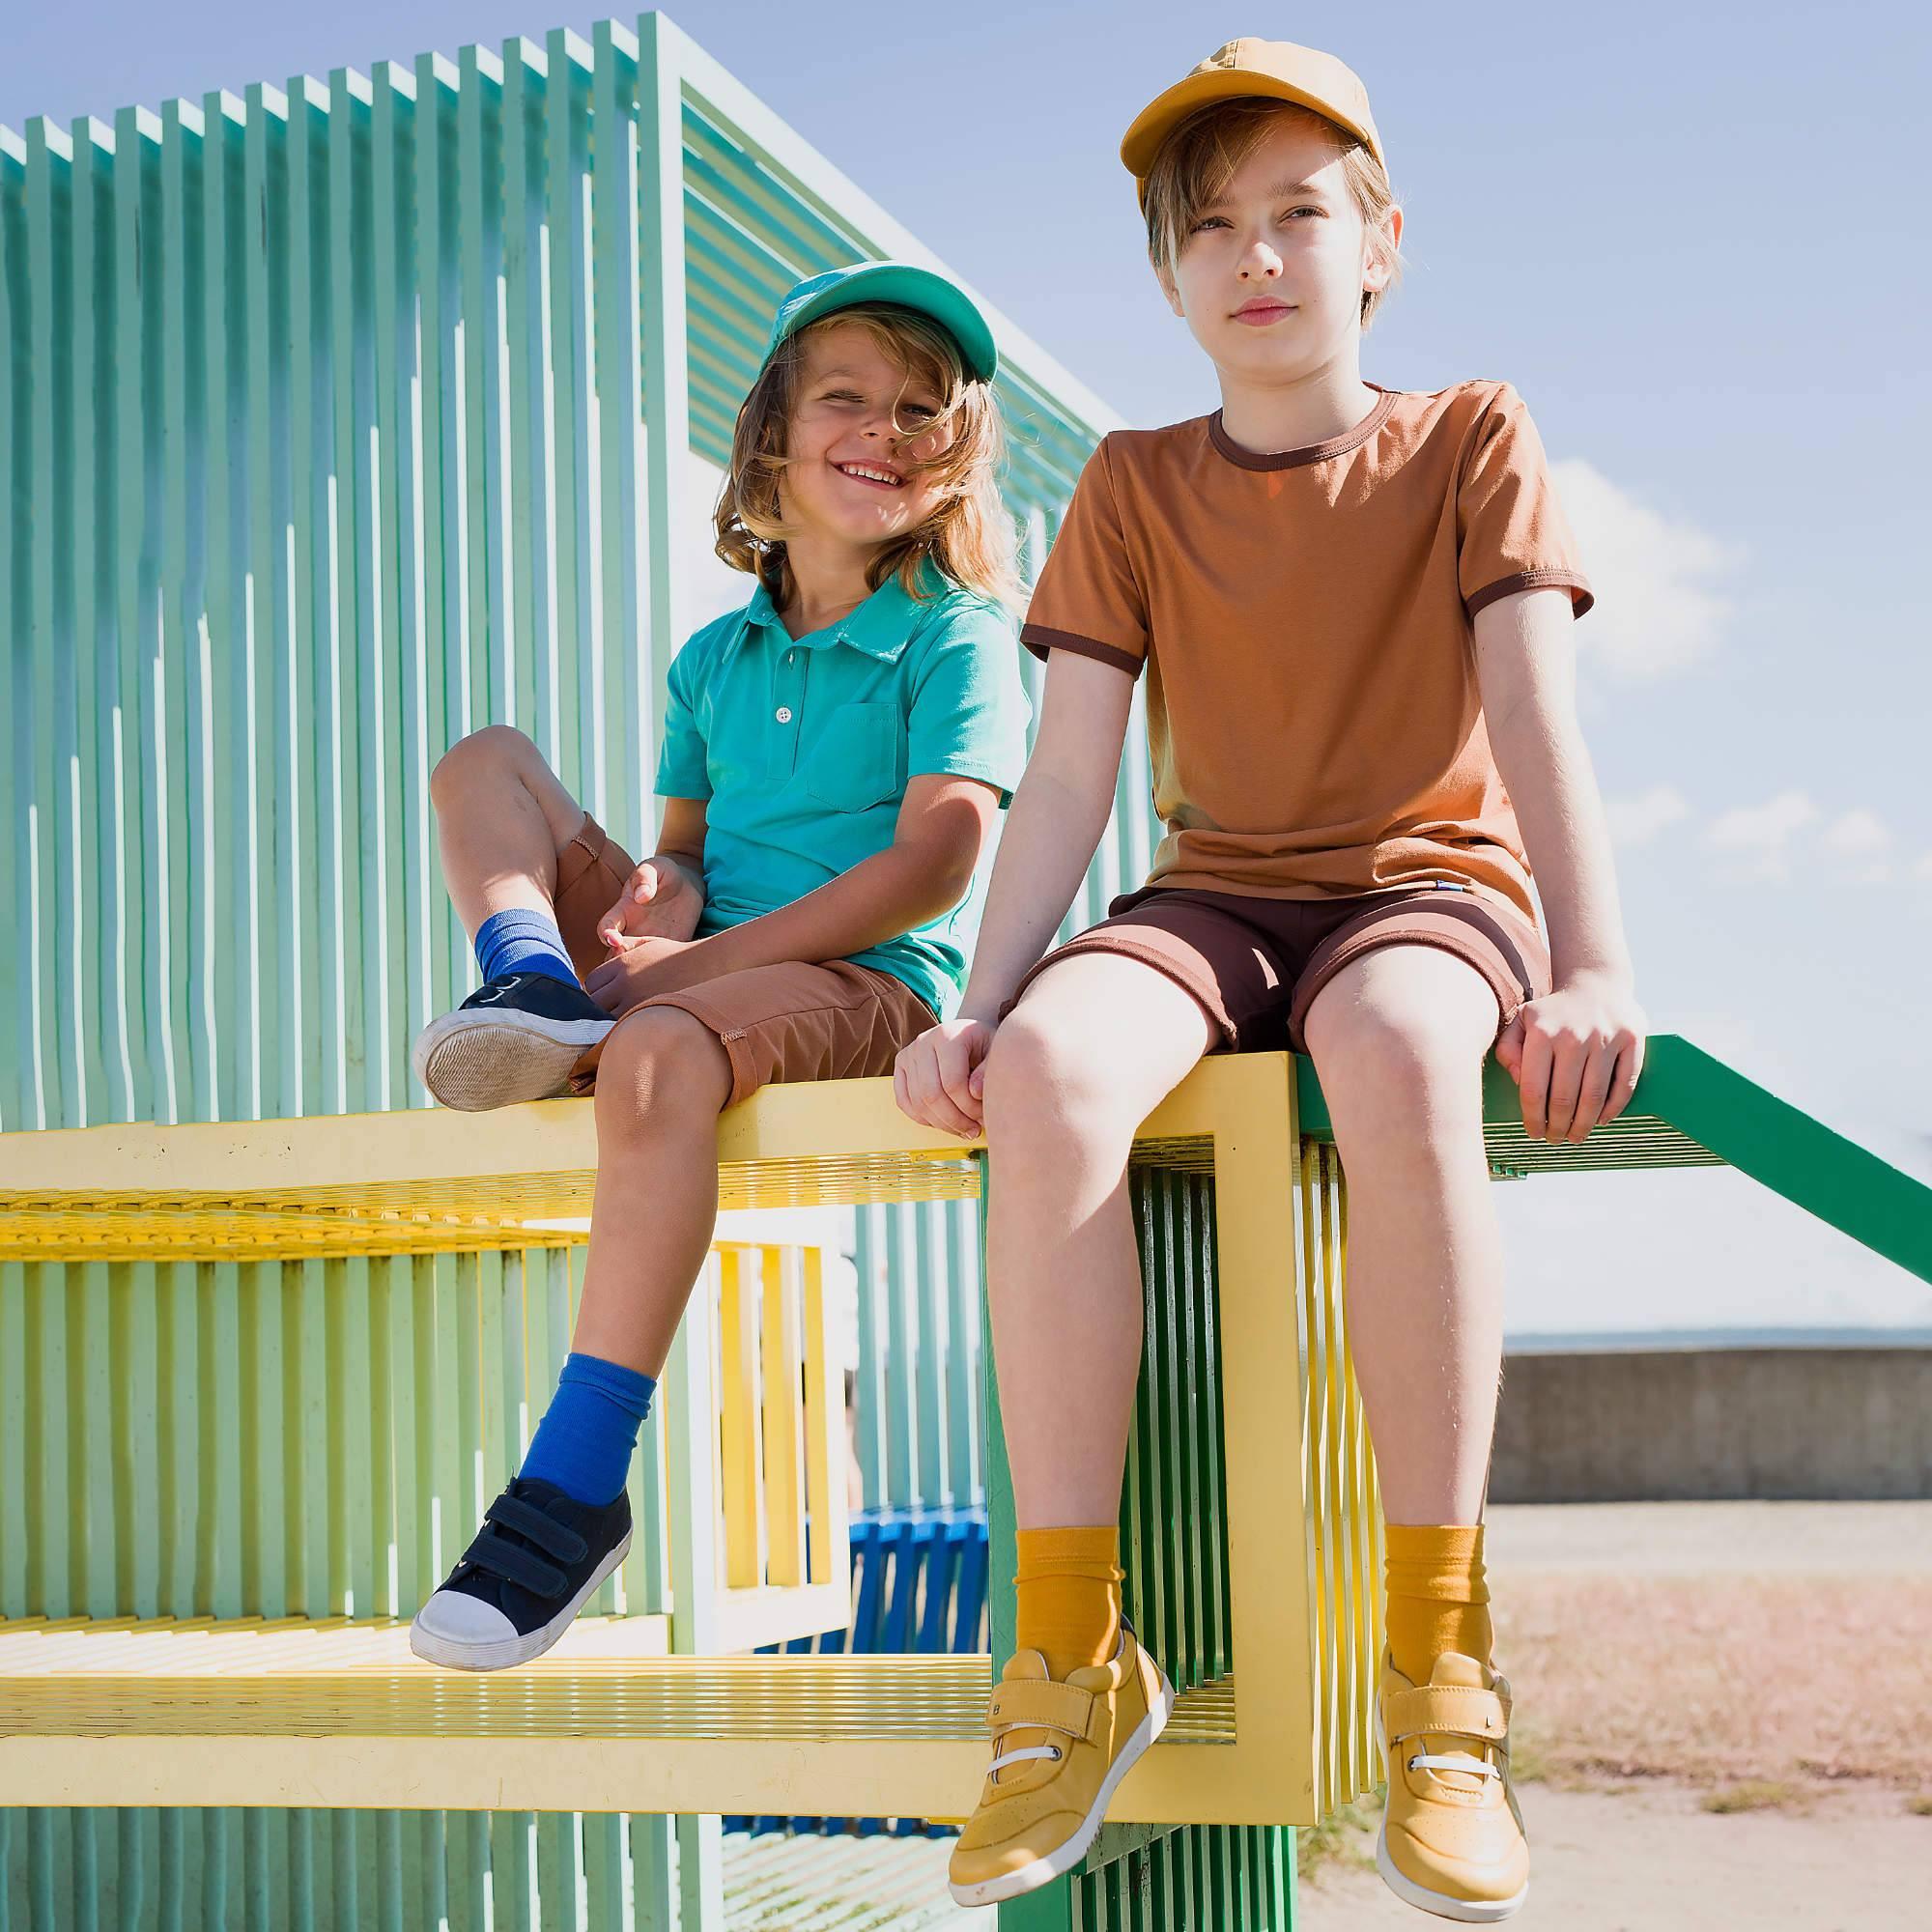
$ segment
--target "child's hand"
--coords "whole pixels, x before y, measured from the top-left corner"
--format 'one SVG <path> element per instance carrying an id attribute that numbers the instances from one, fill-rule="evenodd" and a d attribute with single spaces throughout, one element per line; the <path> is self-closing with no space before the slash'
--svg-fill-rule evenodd
<path id="1" fill-rule="evenodd" d="M 1584 977 L 1522 1007 L 1496 1042 L 1496 1059 L 1520 1085 L 1525 1132 L 1532 1139 L 1581 1144 L 1591 1127 L 1613 1121 L 1631 1099 L 1641 1067 L 1647 1024 L 1629 985 L 1621 980 Z"/>
<path id="2" fill-rule="evenodd" d="M 589 996 L 614 1018 L 620 1018 L 652 996 L 680 989 L 696 978 L 683 956 L 696 952 L 700 943 L 651 937 L 624 940 L 612 955 L 589 974 L 584 983 Z"/>
<path id="3" fill-rule="evenodd" d="M 687 941 L 695 936 L 703 907 L 702 897 L 680 867 L 662 861 L 648 860 L 638 865 L 615 904 L 598 922 L 597 934 L 606 946 L 618 952 L 643 939 L 652 938 Z"/>
<path id="4" fill-rule="evenodd" d="M 972 1140 L 982 1132 L 984 1062 L 996 1029 L 980 1020 L 955 1019 L 923 1033 L 898 1053 L 895 1068 L 895 1097 L 901 1111 L 914 1121 Z"/>

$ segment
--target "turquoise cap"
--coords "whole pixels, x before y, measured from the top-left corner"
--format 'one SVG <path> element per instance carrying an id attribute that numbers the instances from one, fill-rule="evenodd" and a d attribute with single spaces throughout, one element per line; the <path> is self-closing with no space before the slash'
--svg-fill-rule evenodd
<path id="1" fill-rule="evenodd" d="M 974 301 L 959 286 L 942 273 L 906 262 L 881 261 L 856 264 L 814 276 L 797 284 L 780 303 L 765 353 L 766 362 L 782 342 L 805 325 L 859 303 L 888 302 L 913 309 L 940 324 L 954 338 L 969 373 L 980 381 L 992 382 L 998 367 L 998 354 L 991 328 Z"/>

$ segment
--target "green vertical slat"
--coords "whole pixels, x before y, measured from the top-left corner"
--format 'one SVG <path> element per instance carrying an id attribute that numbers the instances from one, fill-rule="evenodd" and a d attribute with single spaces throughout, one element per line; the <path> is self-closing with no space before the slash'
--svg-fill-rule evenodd
<path id="1" fill-rule="evenodd" d="M 24 576 L 27 590 L 24 654 L 26 718 L 15 720 L 15 745 L 27 789 L 22 872 L 27 891 L 24 941 L 32 1094 L 27 1120 L 37 1126 L 57 1126 L 71 1119 L 63 1029 L 72 1023 L 59 981 L 59 965 L 73 943 L 72 914 L 60 888 L 62 831 L 55 778 L 65 696 L 72 655 L 68 616 L 66 482 L 69 437 L 64 384 L 59 378 L 68 344 L 55 334 L 66 290 L 56 282 L 57 255 L 64 269 L 66 248 L 55 248 L 55 166 L 65 173 L 65 136 L 39 116 L 28 125 L 26 287 L 31 306 L 31 364 L 47 378 L 30 386 L 24 418 L 30 454 L 24 469 L 35 480 L 27 512 L 31 538 Z"/>
<path id="2" fill-rule="evenodd" d="M 28 1368 L 29 1362 L 28 1270 L 21 1263 L 0 1263 L 0 1617 L 20 1618 L 31 1613 L 31 1543 L 37 1532 L 34 1488 L 29 1476 Z"/>
<path id="3" fill-rule="evenodd" d="M 331 1564 L 332 1499 L 342 1484 L 342 1469 L 330 1455 L 330 1419 L 341 1398 L 340 1357 L 331 1348 L 326 1299 L 342 1279 L 343 1264 L 308 1260 L 287 1270 L 288 1297 L 295 1307 L 290 1331 L 299 1338 L 286 1357 L 291 1406 L 289 1484 L 300 1587 L 299 1613 L 313 1617 L 335 1613 L 342 1606 L 344 1579 Z"/>
<path id="4" fill-rule="evenodd" d="M 548 89 L 546 57 L 531 42 L 514 38 L 505 43 L 502 59 L 502 297 L 497 319 L 504 346 L 499 373 L 496 338 L 492 336 L 492 386 L 500 384 L 501 499 L 505 515 L 498 562 L 506 621 L 494 684 L 493 721 L 509 724 L 528 734 L 553 765 L 559 763 L 552 668 L 556 645 L 551 611 L 549 521 L 554 507 L 551 485 L 552 441 L 547 430 L 549 371 L 545 355 L 547 281 L 543 273 L 545 144 L 542 128 Z"/>
<path id="5" fill-rule="evenodd" d="M 246 350 L 243 369 L 248 487 L 244 520 L 246 628 L 253 704 L 246 718 L 253 866 L 245 883 L 252 943 L 247 963 L 251 1026 L 251 1113 L 277 1116 L 300 1111 L 298 984 L 300 895 L 280 884 L 301 876 L 295 807 L 300 742 L 290 704 L 294 669 L 288 606 L 291 588 L 283 536 L 293 513 L 287 480 L 288 413 L 276 378 L 289 327 L 285 277 L 290 240 L 285 207 L 286 112 L 271 112 L 272 91 L 257 82 L 247 90 L 239 249 Z"/>
<path id="6" fill-rule="evenodd" d="M 497 278 L 501 270 L 500 120 L 501 70 L 495 57 L 470 45 L 462 50 L 461 133 L 464 352 L 460 363 L 465 395 L 457 416 L 462 444 L 459 462 L 463 491 L 462 537 L 464 572 L 461 640 L 466 685 L 464 730 L 503 715 L 493 669 L 498 629 L 506 617 L 497 605 L 500 420 L 497 358 L 499 320 Z"/>
<path id="7" fill-rule="evenodd" d="M 682 97 L 675 34 L 662 14 L 651 13 L 639 19 L 639 276 L 643 352 L 644 474 L 649 551 L 645 581 L 645 637 L 650 672 L 642 770 L 654 772 L 666 699 L 666 672 L 681 637 L 686 577 L 683 550 L 691 524 L 687 513 L 691 439 Z"/>
<path id="8" fill-rule="evenodd" d="M 886 1208 L 886 1310 L 891 1346 L 885 1424 L 884 1500 L 890 1507 L 911 1507 L 918 1494 L 914 1457 L 917 1382 L 912 1368 L 917 1304 L 917 1279 L 911 1262 L 907 1208 L 901 1205 Z"/>
<path id="9" fill-rule="evenodd" d="M 649 651 L 668 649 L 670 639 L 652 639 L 643 620 L 639 565 L 639 350 L 641 339 L 637 248 L 639 189 L 636 43 L 607 20 L 595 26 L 594 191 L 595 340 L 600 471 L 598 483 L 600 571 L 596 593 L 603 676 L 603 719 L 597 757 L 602 780 L 585 784 L 590 810 L 605 823 L 609 813 L 635 838 L 645 820 L 644 800 L 652 775 L 642 771 L 641 753 L 651 735 L 643 708 L 648 677 L 639 674 Z"/>
<path id="10" fill-rule="evenodd" d="M 239 1266 L 231 1262 L 205 1264 L 201 1270 L 199 1372 L 193 1398 L 200 1425 L 199 1453 L 198 1571 L 204 1580 L 206 1612 L 219 1616 L 245 1615 L 251 1607 L 243 1600 L 241 1560 L 243 1528 L 241 1336 Z"/>
<path id="11" fill-rule="evenodd" d="M 199 146 L 199 114 L 189 103 L 174 99 L 163 106 L 160 185 L 161 425 L 160 502 L 161 626 L 154 719 L 161 942 L 153 954 L 155 993 L 172 1049 L 171 1118 L 212 1119 L 215 1097 L 213 989 L 209 975 L 213 937 L 203 913 L 212 885 L 201 872 L 208 859 L 200 843 L 214 809 L 205 790 L 208 755 L 201 706 L 200 514 L 196 455 L 203 425 L 195 415 L 203 400 L 194 343 L 201 304 L 198 264 L 199 224 L 191 175 Z"/>
<path id="12" fill-rule="evenodd" d="M 24 149 L 10 129 L 0 128 L 0 618 L 14 635 L 25 635 L 23 533 L 30 500 L 29 471 L 15 443 L 27 411 L 26 388 L 33 358 L 24 339 L 27 317 L 22 254 Z M 29 723 L 25 694 L 30 663 L 25 652 L 16 649 L 8 654 L 5 688 L 8 701 L 6 783 L 0 801 L 8 821 L 0 830 L 0 904 L 18 924 L 26 876 L 18 844 L 26 819 L 24 791 Z M 31 1040 L 30 968 L 23 949 L 0 949 L 0 1021 L 22 1045 Z M 17 1129 L 35 1122 L 26 1075 L 27 1052 L 16 1050 L 0 1055 L 0 1129 Z"/>
<path id="13" fill-rule="evenodd" d="M 339 1023 L 333 1026 L 340 909 L 331 888 L 332 823 L 327 804 L 333 743 L 329 696 L 329 492 L 327 484 L 327 306 L 326 93 L 304 75 L 289 82 L 288 187 L 291 361 L 290 448 L 291 531 L 290 648 L 283 691 L 290 746 L 300 751 L 284 768 L 290 814 L 284 843 L 294 867 L 289 876 L 313 879 L 310 893 L 293 896 L 288 930 L 297 1004 L 283 1021 L 301 1045 L 284 1056 L 296 1079 L 290 1100 L 303 1113 L 338 1108 L 346 1077 L 340 1065 L 345 1044 Z"/>
<path id="14" fill-rule="evenodd" d="M 417 1496 L 408 1464 L 414 1436 L 412 1355 L 413 1313 L 412 1263 L 409 1257 L 386 1257 L 371 1264 L 370 1376 L 371 1468 L 368 1503 L 374 1546 L 376 1602 L 383 1615 L 398 1616 L 414 1571 Z"/>
<path id="15" fill-rule="evenodd" d="M 323 534 L 324 629 L 316 650 L 321 763 L 319 858 L 324 896 L 321 912 L 323 952 L 319 1023 L 339 1046 L 322 1102 L 324 1112 L 348 1112 L 359 1107 L 366 1085 L 367 1037 L 362 994 L 362 956 L 356 918 L 360 911 L 356 755 L 359 738 L 358 653 L 368 621 L 361 519 L 366 494 L 366 457 L 358 431 L 357 263 L 367 261 L 356 228 L 356 127 L 358 105 L 349 69 L 330 71 L 326 133 L 327 196 L 327 234 L 328 394 L 327 493 Z"/>
<path id="16" fill-rule="evenodd" d="M 299 1271 L 274 1263 L 257 1263 L 242 1269 L 242 1329 L 243 1451 L 242 1514 L 245 1598 L 257 1613 L 271 1618 L 293 1613 L 289 1588 L 289 1518 L 285 1504 L 286 1425 L 283 1319 L 285 1310 L 282 1283 L 285 1274 Z"/>
<path id="17" fill-rule="evenodd" d="M 111 765 L 111 708 L 112 660 L 102 658 L 105 636 L 99 573 L 102 543 L 103 479 L 101 434 L 97 399 L 105 383 L 101 302 L 102 241 L 112 233 L 102 216 L 105 171 L 92 122 L 82 117 L 71 126 L 70 297 L 72 337 L 68 355 L 73 657 L 76 704 L 72 752 L 68 773 L 70 820 L 73 828 L 72 858 L 62 887 L 73 905 L 74 951 L 68 960 L 77 1049 L 74 1070 L 78 1106 L 70 1119 L 76 1126 L 114 1117 L 117 1103 L 107 1073 L 108 1000 L 103 965 L 111 948 L 112 853 L 107 832 L 113 793 L 102 781 Z M 111 276 L 111 253 L 103 264 Z"/>
<path id="18" fill-rule="evenodd" d="M 75 1463 L 84 1490 L 84 1574 L 75 1597 L 88 1616 L 113 1616 L 127 1584 L 117 1562 L 116 1499 L 127 1472 L 116 1457 L 116 1398 L 111 1285 L 108 1264 L 98 1263 L 62 1270 L 64 1292 L 78 1310 L 83 1346 L 76 1358 L 71 1383 L 74 1399 Z"/>
<path id="19" fill-rule="evenodd" d="M 215 1118 L 252 1118 L 259 1110 L 259 1021 L 253 1003 L 253 923 L 247 889 L 254 873 L 253 667 L 243 589 L 235 581 L 246 549 L 239 527 L 248 497 L 245 398 L 240 379 L 246 346 L 240 305 L 240 130 L 228 121 L 229 97 L 218 91 L 203 96 L 202 134 L 192 190 L 202 239 L 200 326 L 194 349 L 203 369 L 199 433 L 205 525 L 197 654 L 198 783 L 204 812 L 194 861 L 201 888 L 198 944 L 208 951 L 204 968 L 205 1035 L 221 1042 L 211 1101 Z"/>
<path id="20" fill-rule="evenodd" d="M 948 1203 L 943 1209 L 947 1234 L 947 1267 L 951 1288 L 946 1313 L 949 1488 L 956 1507 L 974 1507 L 984 1502 L 975 1364 L 980 1342 L 977 1219 L 969 1203 Z"/>
<path id="21" fill-rule="evenodd" d="M 549 418 L 553 524 L 548 571 L 555 613 L 539 677 L 542 707 L 550 712 L 555 765 L 582 794 L 592 758 L 584 757 L 584 708 L 562 701 L 563 663 L 573 663 L 584 692 L 594 686 L 601 667 L 589 644 L 582 595 L 591 578 L 583 471 L 588 443 L 584 356 L 583 190 L 587 175 L 582 107 L 585 90 L 571 48 L 576 37 L 560 27 L 548 34 L 544 129 L 547 355 L 546 411 Z"/>
<path id="22" fill-rule="evenodd" d="M 412 104 L 408 71 L 384 61 L 375 68 L 369 146 L 369 192 L 372 241 L 369 332 L 372 359 L 373 409 L 362 440 L 373 439 L 369 525 L 372 616 L 363 700 L 363 918 L 374 915 L 365 961 L 372 1019 L 366 1104 L 386 1109 L 399 1101 L 401 1061 L 412 1036 L 412 979 L 422 950 L 415 941 L 421 896 L 411 863 L 423 834 L 418 791 L 413 811 L 405 779 L 408 741 L 416 722 L 413 503 L 415 489 L 405 390 L 414 374 L 412 260 Z"/>
<path id="23" fill-rule="evenodd" d="M 421 621 L 420 809 L 428 814 L 428 771 L 460 731 L 451 674 L 458 656 L 453 623 L 455 547 L 449 540 L 452 497 L 455 402 L 451 335 L 455 308 L 456 76 L 447 61 L 425 53 L 416 62 L 416 262 L 419 327 L 418 477 Z M 423 1002 L 432 1013 L 456 1003 L 456 954 L 432 832 L 425 828 L 419 859 L 428 927 Z"/>
<path id="24" fill-rule="evenodd" d="M 29 1540 L 29 1594 L 36 1613 L 55 1617 L 71 1614 L 70 1590 L 71 1524 L 67 1423 L 67 1337 L 65 1298 L 55 1290 L 60 1271 L 38 1264 L 28 1270 L 26 1344 L 30 1373 L 26 1463 L 29 1516 L 40 1524 L 40 1533 Z"/>
<path id="25" fill-rule="evenodd" d="M 910 1210 L 918 1239 L 917 1259 L 920 1298 L 918 1328 L 919 1435 L 920 1495 L 928 1502 L 953 1504 L 964 1500 L 952 1489 L 947 1466 L 947 1399 L 948 1300 L 959 1293 L 961 1285 L 950 1279 L 947 1271 L 946 1228 L 947 1203 L 926 1203 Z"/>

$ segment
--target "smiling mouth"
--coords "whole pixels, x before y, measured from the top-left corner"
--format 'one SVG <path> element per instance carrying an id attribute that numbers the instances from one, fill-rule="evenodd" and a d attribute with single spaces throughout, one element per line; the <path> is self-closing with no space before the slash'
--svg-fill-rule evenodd
<path id="1" fill-rule="evenodd" d="M 894 472 L 879 467 L 867 465 L 835 463 L 833 467 L 842 475 L 874 488 L 895 491 L 904 488 L 904 479 Z"/>

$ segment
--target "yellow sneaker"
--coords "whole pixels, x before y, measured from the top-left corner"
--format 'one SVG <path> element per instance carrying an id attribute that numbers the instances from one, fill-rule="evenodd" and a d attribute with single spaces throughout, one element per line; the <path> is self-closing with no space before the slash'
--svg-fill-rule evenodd
<path id="1" fill-rule="evenodd" d="M 1063 1683 L 1052 1680 L 1038 1651 L 1021 1651 L 1009 1660 L 991 1698 L 988 1720 L 996 1747 L 977 1808 L 953 1850 L 949 1873 L 952 1897 L 962 1906 L 992 1904 L 1027 1893 L 1073 1868 L 1086 1856 L 1120 1780 L 1164 1729 L 1176 1700 L 1172 1685 L 1124 1622 L 1119 1646 L 1110 1662 L 1073 1670 Z"/>
<path id="2" fill-rule="evenodd" d="M 1378 1709 L 1388 1772 L 1388 1798 L 1377 1854 L 1379 1874 L 1398 1897 L 1421 1910 L 1463 1922 L 1495 1922 L 1513 1916 L 1527 1898 L 1529 1859 L 1526 1835 L 1511 1784 L 1507 1742 L 1511 1706 L 1509 1683 L 1473 1658 L 1452 1652 L 1435 1660 L 1429 1685 L 1417 1687 L 1396 1670 L 1384 1653 Z"/>

